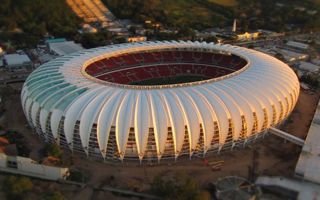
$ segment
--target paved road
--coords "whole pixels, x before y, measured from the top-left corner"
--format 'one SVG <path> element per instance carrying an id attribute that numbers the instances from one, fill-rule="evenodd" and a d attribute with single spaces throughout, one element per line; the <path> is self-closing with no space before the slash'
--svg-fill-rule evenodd
<path id="1" fill-rule="evenodd" d="M 24 82 L 26 80 L 26 76 L 25 78 L 11 79 L 0 80 L 0 84 L 10 84 Z"/>

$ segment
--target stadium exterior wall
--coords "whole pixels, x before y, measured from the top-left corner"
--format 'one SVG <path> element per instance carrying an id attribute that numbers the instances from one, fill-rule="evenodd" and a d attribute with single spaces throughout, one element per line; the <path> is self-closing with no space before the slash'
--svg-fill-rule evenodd
<path id="1" fill-rule="evenodd" d="M 176 159 L 180 156 L 205 155 L 210 152 L 218 152 L 222 150 L 244 145 L 257 138 L 271 126 L 279 124 L 291 113 L 298 99 L 300 86 L 295 73 L 285 64 L 277 59 L 257 51 L 239 47 L 209 43 L 173 41 L 150 42 L 116 45 L 82 51 L 56 59 L 41 66 L 30 75 L 24 85 L 21 95 L 21 100 L 27 120 L 39 135 L 49 142 L 55 142 L 73 151 L 81 152 L 91 157 L 107 160 L 145 160 Z M 110 56 L 141 51 L 163 50 L 166 49 L 181 49 L 198 50 L 236 54 L 247 61 L 246 67 L 222 77 L 197 82 L 167 85 L 143 86 L 117 84 L 99 80 L 87 74 L 84 70 L 89 64 Z"/>

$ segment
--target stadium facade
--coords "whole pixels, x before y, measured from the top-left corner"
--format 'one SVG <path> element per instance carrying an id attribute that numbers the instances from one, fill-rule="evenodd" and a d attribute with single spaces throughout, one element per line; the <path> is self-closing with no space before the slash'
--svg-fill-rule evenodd
<path id="1" fill-rule="evenodd" d="M 287 65 L 273 57 L 253 50 L 234 46 L 200 42 L 167 41 L 163 42 L 148 42 L 114 45 L 82 51 L 58 58 L 41 66 L 32 73 L 25 82 L 21 95 L 23 108 L 28 121 L 37 134 L 50 143 L 54 142 L 73 151 L 83 153 L 90 157 L 106 160 L 147 160 L 176 159 L 180 157 L 204 156 L 211 153 L 242 146 L 258 138 L 271 126 L 276 126 L 289 116 L 297 101 L 300 87 L 296 75 Z"/>

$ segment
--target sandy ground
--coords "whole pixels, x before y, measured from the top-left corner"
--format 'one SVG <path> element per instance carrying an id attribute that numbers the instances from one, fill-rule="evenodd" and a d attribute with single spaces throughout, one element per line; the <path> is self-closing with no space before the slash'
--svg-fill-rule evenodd
<path id="1" fill-rule="evenodd" d="M 43 148 L 44 144 L 42 140 L 36 136 L 30 128 L 29 129 L 28 123 L 23 112 L 20 100 L 20 95 L 22 84 L 23 83 L 19 83 L 15 84 L 10 84 L 11 89 L 10 96 L 6 102 L 5 109 L 6 107 L 6 112 L 5 112 L 3 117 L 0 117 L 0 126 L 4 128 L 4 129 L 8 129 L 17 131 L 23 134 L 26 138 L 26 144 L 29 148 L 31 150 L 30 157 L 33 159 L 38 160 L 39 156 L 38 151 L 39 149 Z"/>
<path id="2" fill-rule="evenodd" d="M 246 147 L 246 148 L 225 153 L 208 158 L 209 162 L 223 160 L 224 164 L 220 171 L 212 171 L 210 167 L 204 165 L 203 161 L 199 159 L 191 161 L 188 160 L 175 163 L 152 166 L 147 166 L 119 164 L 108 164 L 89 160 L 77 155 L 73 155 L 74 164 L 77 168 L 88 171 L 90 178 L 85 188 L 37 180 L 36 182 L 39 186 L 39 192 L 48 188 L 51 190 L 59 190 L 69 199 L 77 199 L 81 200 L 90 199 L 130 199 L 123 197 L 119 197 L 107 192 L 102 192 L 92 189 L 95 187 L 109 186 L 133 190 L 136 189 L 143 191 L 147 191 L 154 177 L 158 175 L 171 175 L 177 173 L 185 173 L 194 178 L 204 189 L 211 182 L 225 176 L 236 175 L 248 178 L 249 170 L 253 165 L 253 152 L 257 151 L 255 176 L 262 175 L 271 175 L 292 176 L 301 148 L 282 139 L 272 135 L 268 135 L 264 139 Z M 31 156 L 34 160 L 39 158 L 38 151 L 44 146 L 43 142 L 25 125 L 27 124 L 21 107 L 19 90 L 10 95 L 10 99 L 6 105 L 7 110 L 0 119 L 0 126 L 18 131 L 24 134 L 26 138 L 26 144 L 32 149 Z M 284 125 L 283 129 L 301 138 L 305 138 L 319 98 L 320 92 L 316 94 L 311 95 L 304 91 L 301 91 L 298 103 L 291 117 L 291 121 Z M 21 86 L 16 86 L 17 90 Z"/>
<path id="3" fill-rule="evenodd" d="M 290 116 L 290 120 L 289 118 L 287 125 L 282 129 L 294 135 L 303 139 L 307 138 L 306 137 L 316 109 L 316 106 L 318 103 L 320 95 L 320 92 L 314 93 L 307 92 L 303 90 L 301 90 L 298 101 L 294 110 Z"/>

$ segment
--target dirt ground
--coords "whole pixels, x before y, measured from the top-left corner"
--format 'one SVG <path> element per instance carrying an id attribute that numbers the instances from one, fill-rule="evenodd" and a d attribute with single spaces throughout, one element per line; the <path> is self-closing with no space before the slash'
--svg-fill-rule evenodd
<path id="1" fill-rule="evenodd" d="M 209 183 L 225 176 L 236 175 L 248 178 L 250 169 L 252 168 L 254 150 L 256 160 L 255 177 L 259 175 L 271 175 L 292 176 L 301 148 L 282 139 L 272 135 L 267 135 L 265 138 L 243 149 L 233 151 L 214 156 L 208 158 L 209 162 L 216 161 L 224 161 L 223 165 L 220 171 L 212 171 L 210 167 L 206 166 L 201 159 L 181 161 L 176 163 L 158 165 L 154 166 L 147 166 L 119 164 L 108 164 L 89 160 L 78 155 L 73 155 L 74 166 L 83 170 L 88 171 L 90 179 L 84 188 L 80 188 L 76 186 L 58 184 L 58 183 L 35 180 L 39 187 L 39 193 L 47 188 L 60 191 L 69 199 L 77 199 L 81 200 L 92 199 L 130 199 L 128 198 L 115 196 L 111 193 L 98 191 L 93 188 L 97 187 L 108 186 L 119 188 L 128 189 L 138 188 L 142 191 L 147 191 L 154 177 L 158 175 L 171 175 L 177 173 L 185 173 L 197 180 L 203 188 L 207 187 Z M 19 89 L 20 85 L 15 85 L 17 91 L 10 94 L 10 101 L 5 102 L 7 110 L 2 117 L 0 115 L 0 126 L 9 129 L 15 130 L 24 134 L 26 138 L 26 144 L 32 149 L 31 158 L 38 160 L 39 156 L 38 151 L 42 148 L 44 144 L 28 127 L 21 107 Z M 298 103 L 290 119 L 282 129 L 301 138 L 305 138 L 319 98 L 320 92 L 312 95 L 304 91 L 301 91 Z"/>
<path id="2" fill-rule="evenodd" d="M 290 116 L 290 117 L 287 124 L 283 129 L 287 132 L 292 134 L 303 139 L 307 138 L 306 137 L 316 109 L 316 107 L 318 103 L 320 95 L 319 91 L 315 93 L 313 92 L 308 92 L 304 90 L 301 90 L 298 101 L 294 110 Z"/>
<path id="3" fill-rule="evenodd" d="M 20 94 L 23 83 L 18 83 L 16 84 L 10 84 L 10 89 L 6 97 L 6 103 L 5 108 L 6 110 L 3 117 L 0 116 L 0 126 L 6 129 L 14 130 L 18 132 L 23 133 L 26 138 L 26 142 L 27 148 L 28 146 L 31 151 L 30 156 L 32 159 L 38 160 L 39 157 L 38 152 L 39 149 L 43 148 L 44 144 L 42 140 L 35 135 L 29 127 L 24 114 L 22 108 L 20 100 Z"/>

